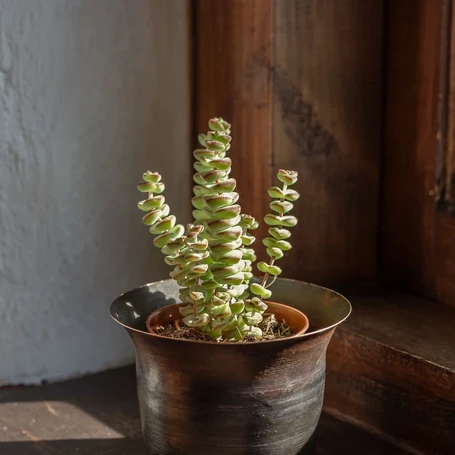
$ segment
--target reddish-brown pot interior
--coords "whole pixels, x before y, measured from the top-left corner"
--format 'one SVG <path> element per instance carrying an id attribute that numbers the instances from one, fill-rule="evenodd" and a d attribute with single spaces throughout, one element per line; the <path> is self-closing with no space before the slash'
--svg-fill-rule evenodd
<path id="1" fill-rule="evenodd" d="M 309 321 L 306 315 L 298 309 L 285 305 L 274 302 L 266 302 L 268 306 L 266 312 L 274 314 L 278 321 L 281 322 L 285 320 L 288 325 L 294 329 L 294 333 L 293 336 L 300 335 L 306 332 L 309 327 Z M 160 308 L 149 315 L 146 321 L 147 330 L 154 335 L 159 336 L 154 329 L 157 327 L 173 324 L 175 320 L 181 321 L 182 317 L 179 311 L 181 305 L 173 304 Z"/>

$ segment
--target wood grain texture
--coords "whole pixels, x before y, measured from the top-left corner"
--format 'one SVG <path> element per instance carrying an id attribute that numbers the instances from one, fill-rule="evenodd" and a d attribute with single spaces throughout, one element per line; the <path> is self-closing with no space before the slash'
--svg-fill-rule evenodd
<path id="1" fill-rule="evenodd" d="M 270 69 L 272 62 L 272 0 L 196 0 L 195 5 L 195 111 L 197 132 L 207 132 L 207 122 L 210 117 L 221 116 L 232 124 L 232 145 L 229 155 L 233 161 L 232 176 L 236 178 L 243 212 L 247 213 L 257 218 L 261 225 L 255 235 L 261 240 L 266 234 L 263 217 L 268 211 L 268 189 L 272 183 L 272 79 Z M 257 241 L 254 246 L 261 255 L 264 251 L 261 242 Z"/>
<path id="2" fill-rule="evenodd" d="M 136 392 L 135 367 L 127 367 L 75 380 L 39 387 L 21 388 L 0 390 L 0 454 L 7 455 L 122 455 L 128 454 L 147 455 L 143 447 Z M 401 455 L 405 452 L 384 441 L 362 430 L 323 413 L 320 423 L 316 443 L 316 455 Z"/>
<path id="3" fill-rule="evenodd" d="M 435 261 L 436 289 L 436 296 L 438 301 L 451 306 L 455 306 L 455 217 L 453 213 L 438 212 L 436 219 Z"/>
<path id="4" fill-rule="evenodd" d="M 391 0 L 388 7 L 387 28 L 387 67 L 382 209 L 381 252 L 381 274 L 384 281 L 430 297 L 435 297 L 435 264 L 434 251 L 435 245 L 436 201 L 438 194 L 435 169 L 438 133 L 438 113 L 440 94 L 441 33 L 443 0 Z"/>
<path id="5" fill-rule="evenodd" d="M 446 454 L 453 453 L 455 447 L 455 336 L 453 329 L 455 322 L 455 310 L 429 301 L 403 294 L 375 292 L 367 296 L 350 297 L 355 309 L 348 321 L 338 329 L 329 347 L 327 363 L 328 367 L 325 404 L 327 408 L 347 415 L 376 431 L 383 433 L 425 453 Z"/>
<path id="6" fill-rule="evenodd" d="M 300 175 L 297 187 L 302 196 L 296 205 L 299 223 L 293 232 L 295 247 L 284 260 L 286 276 L 326 284 L 374 279 L 376 275 L 377 216 L 380 158 L 383 25 L 383 2 L 372 0 L 276 0 L 274 4 L 274 54 L 273 81 L 274 101 L 273 124 L 273 157 L 274 169 L 287 168 L 298 170 Z"/>
<path id="7" fill-rule="evenodd" d="M 448 80 L 448 130 L 447 139 L 446 170 L 445 190 L 444 194 L 446 204 L 441 205 L 442 210 L 448 210 L 437 213 L 436 224 L 435 257 L 436 291 L 437 300 L 455 307 L 455 233 L 454 188 L 455 154 L 454 150 L 455 146 L 455 9 L 453 5 L 450 17 L 451 29 L 451 40 L 449 45 Z"/>

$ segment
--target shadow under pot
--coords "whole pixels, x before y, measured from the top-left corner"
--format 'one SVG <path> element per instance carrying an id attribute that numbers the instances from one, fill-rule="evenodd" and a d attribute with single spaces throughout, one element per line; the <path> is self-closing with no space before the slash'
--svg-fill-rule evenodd
<path id="1" fill-rule="evenodd" d="M 350 303 L 342 296 L 333 291 L 307 283 L 279 278 L 271 288 L 277 301 L 301 311 L 308 316 L 310 326 L 306 332 L 286 338 L 252 343 L 215 343 L 163 337 L 147 331 L 146 320 L 153 311 L 178 302 L 179 286 L 171 279 L 143 286 L 121 295 L 111 304 L 111 316 L 129 332 L 135 347 L 138 395 L 144 441 L 148 455 L 308 455 L 313 453 L 314 435 L 322 409 L 325 380 L 326 350 L 336 327 L 348 317 L 351 311 Z"/>

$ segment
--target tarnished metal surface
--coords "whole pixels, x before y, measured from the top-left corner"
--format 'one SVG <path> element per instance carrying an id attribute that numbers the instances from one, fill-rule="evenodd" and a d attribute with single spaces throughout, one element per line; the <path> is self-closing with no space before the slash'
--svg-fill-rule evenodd
<path id="1" fill-rule="evenodd" d="M 349 316 L 351 306 L 345 298 L 329 290 L 297 281 L 278 279 L 273 288 L 275 300 L 302 310 L 310 319 L 310 330 L 303 335 L 271 342 L 238 344 L 195 343 L 190 341 L 157 337 L 144 331 L 146 318 L 153 310 L 178 301 L 178 286 L 171 280 L 147 285 L 129 292 L 116 299 L 111 306 L 111 316 L 127 329 L 136 347 L 138 391 L 144 438 L 150 455 L 305 455 L 312 453 L 312 439 L 322 408 L 325 374 L 325 356 L 327 347 L 336 326 Z"/>

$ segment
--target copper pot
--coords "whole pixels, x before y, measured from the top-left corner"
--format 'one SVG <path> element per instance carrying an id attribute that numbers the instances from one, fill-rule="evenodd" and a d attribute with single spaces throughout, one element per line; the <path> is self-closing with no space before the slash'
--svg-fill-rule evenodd
<path id="1" fill-rule="evenodd" d="M 311 323 L 308 332 L 293 337 L 254 343 L 206 343 L 156 336 L 146 331 L 146 320 L 150 313 L 164 306 L 178 303 L 178 285 L 171 279 L 143 286 L 128 292 L 117 298 L 111 305 L 111 316 L 128 331 L 136 348 L 138 395 L 144 439 L 148 455 L 306 455 L 312 453 L 313 436 L 322 410 L 325 376 L 326 349 L 336 327 L 349 316 L 352 307 L 344 297 L 328 289 L 293 280 L 278 279 L 271 289 L 276 300 L 303 311 Z"/>
<path id="2" fill-rule="evenodd" d="M 306 315 L 302 312 L 293 307 L 273 302 L 266 302 L 268 306 L 267 311 L 269 313 L 273 313 L 279 322 L 286 321 L 290 326 L 294 328 L 295 333 L 294 336 L 305 333 L 309 327 L 309 321 Z M 175 304 L 163 307 L 155 311 L 149 315 L 146 321 L 146 328 L 152 335 L 161 336 L 156 333 L 156 327 L 172 324 L 176 321 L 181 321 L 182 317 L 179 311 L 180 304 Z"/>

